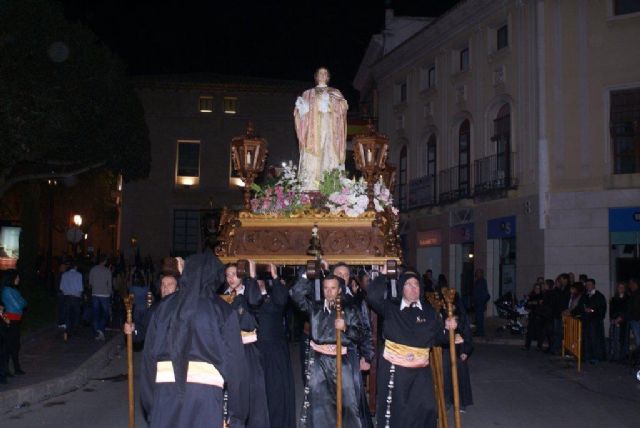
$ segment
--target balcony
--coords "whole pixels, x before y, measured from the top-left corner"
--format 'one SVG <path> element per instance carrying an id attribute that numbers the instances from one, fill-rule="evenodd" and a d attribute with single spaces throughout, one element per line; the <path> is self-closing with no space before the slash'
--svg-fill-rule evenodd
<path id="1" fill-rule="evenodd" d="M 437 205 L 437 191 L 436 184 L 437 186 L 436 178 L 433 174 L 429 174 L 409 181 L 408 201 L 407 206 L 408 210 Z"/>
<path id="2" fill-rule="evenodd" d="M 480 195 L 493 193 L 515 188 L 517 185 L 517 170 L 516 153 L 502 153 L 475 160 L 474 165 L 474 195 Z"/>
<path id="3" fill-rule="evenodd" d="M 439 203 L 442 204 L 453 202 L 460 199 L 471 197 L 470 191 L 469 172 L 470 166 L 456 166 L 440 171 L 439 176 Z"/>
<path id="4" fill-rule="evenodd" d="M 517 174 L 517 158 L 515 152 L 489 156 L 474 161 L 473 166 L 457 166 L 440 171 L 437 176 L 428 174 L 409 181 L 408 186 L 407 204 L 402 206 L 402 211 L 452 203 L 461 199 L 483 196 L 494 197 L 504 197 L 507 190 L 515 189 L 518 183 Z"/>

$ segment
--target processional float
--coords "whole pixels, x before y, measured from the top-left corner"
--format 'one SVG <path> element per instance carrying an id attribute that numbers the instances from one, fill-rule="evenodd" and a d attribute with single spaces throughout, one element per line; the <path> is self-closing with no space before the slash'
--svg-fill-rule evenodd
<path id="1" fill-rule="evenodd" d="M 246 260 L 253 260 L 258 266 L 272 264 L 279 266 L 306 267 L 309 279 L 320 282 L 313 272 L 320 272 L 320 258 L 329 263 L 343 262 L 353 266 L 378 266 L 389 265 L 390 281 L 402 259 L 398 230 L 399 223 L 397 210 L 389 203 L 384 205 L 378 197 L 381 187 L 388 189 L 393 187 L 395 168 L 387 163 L 388 138 L 376 131 L 370 121 L 367 131 L 353 138 L 353 149 L 356 168 L 363 175 L 364 183 L 360 181 L 360 198 L 367 197 L 366 208 L 356 214 L 352 212 L 331 209 L 314 202 L 323 198 L 316 190 L 304 194 L 304 202 L 297 210 L 282 210 L 285 212 L 266 212 L 260 210 L 264 201 L 251 196 L 260 187 L 254 185 L 257 178 L 263 172 L 268 152 L 267 140 L 259 136 L 251 123 L 247 128 L 245 135 L 234 138 L 231 144 L 233 168 L 244 182 L 243 209 L 235 210 L 224 207 L 221 213 L 218 231 L 218 242 L 213 251 L 223 263 L 238 263 L 238 274 L 245 270 Z M 436 386 L 436 396 L 442 409 L 439 413 L 440 426 L 446 426 L 446 415 L 444 411 L 444 389 L 441 379 Z M 337 388 L 337 415 L 338 428 L 341 421 L 341 388 Z M 440 349 L 439 358 L 434 358 L 440 374 L 442 373 L 442 355 Z M 375 381 L 371 381 L 370 394 L 375 396 Z M 340 336 L 337 332 L 337 344 L 340 345 Z M 320 288 L 316 285 L 316 295 Z"/>

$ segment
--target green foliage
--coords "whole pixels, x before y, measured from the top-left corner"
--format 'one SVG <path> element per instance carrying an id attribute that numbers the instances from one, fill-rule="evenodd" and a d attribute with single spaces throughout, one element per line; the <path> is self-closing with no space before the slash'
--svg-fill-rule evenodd
<path id="1" fill-rule="evenodd" d="M 127 78 L 123 65 L 107 48 L 100 44 L 87 28 L 67 21 L 58 2 L 43 0 L 0 0 L 0 123 L 0 177 L 5 180 L 24 163 L 73 162 L 87 165 L 105 161 L 108 169 L 116 173 L 122 172 L 126 180 L 146 177 L 149 171 L 150 157 L 150 144 L 142 106 Z"/>
<path id="2" fill-rule="evenodd" d="M 323 172 L 323 178 L 319 185 L 319 190 L 322 195 L 327 196 L 331 195 L 333 193 L 338 192 L 342 190 L 341 177 L 343 177 L 344 173 L 338 169 L 334 169 L 332 170 Z"/>

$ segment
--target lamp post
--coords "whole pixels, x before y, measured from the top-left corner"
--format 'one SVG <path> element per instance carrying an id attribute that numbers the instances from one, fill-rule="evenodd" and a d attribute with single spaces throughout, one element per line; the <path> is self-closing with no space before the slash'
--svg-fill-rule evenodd
<path id="1" fill-rule="evenodd" d="M 374 210 L 374 185 L 381 172 L 385 170 L 388 148 L 388 137 L 376 131 L 371 120 L 369 120 L 368 129 L 368 133 L 354 136 L 354 155 L 356 167 L 363 175 L 367 183 L 367 190 L 369 201 L 367 210 Z"/>
<path id="2" fill-rule="evenodd" d="M 244 181 L 244 206 L 245 210 L 250 210 L 250 195 L 251 187 L 256 177 L 263 171 L 267 152 L 267 140 L 259 137 L 255 134 L 253 124 L 250 122 L 247 127 L 246 134 L 232 139 L 231 148 L 233 167 Z"/>
<path id="3" fill-rule="evenodd" d="M 48 200 L 47 238 L 48 240 L 47 246 L 46 273 L 46 283 L 52 293 L 54 291 L 53 277 L 52 270 L 53 248 L 53 228 L 54 206 L 54 189 L 58 184 L 58 180 L 55 178 L 50 178 L 47 180 Z"/>
<path id="4" fill-rule="evenodd" d="M 83 220 L 82 216 L 76 213 L 72 218 L 73 227 L 69 228 L 67 232 L 67 237 L 68 241 L 72 244 L 72 250 L 75 257 L 77 250 L 77 246 L 79 242 L 83 239 L 84 235 L 83 231 L 79 228 L 82 224 Z"/>

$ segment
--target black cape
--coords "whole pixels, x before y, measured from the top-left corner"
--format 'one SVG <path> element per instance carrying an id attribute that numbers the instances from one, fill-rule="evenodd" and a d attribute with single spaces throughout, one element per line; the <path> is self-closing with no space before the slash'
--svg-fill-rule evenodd
<path id="1" fill-rule="evenodd" d="M 140 399 L 148 424 L 154 428 L 223 426 L 223 389 L 216 386 L 186 382 L 188 361 L 213 363 L 225 380 L 229 395 L 230 428 L 243 427 L 247 414 L 245 389 L 241 388 L 246 383 L 246 370 L 238 317 L 225 302 L 215 296 L 217 270 L 222 266 L 214 255 L 207 253 L 190 257 L 187 261 L 181 280 L 180 290 L 163 300 L 153 312 L 148 326 L 140 373 Z M 166 383 L 155 383 L 158 361 L 171 361 L 176 382 Z"/>

